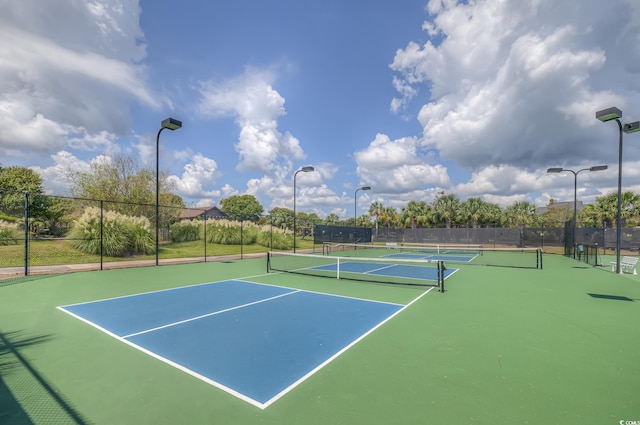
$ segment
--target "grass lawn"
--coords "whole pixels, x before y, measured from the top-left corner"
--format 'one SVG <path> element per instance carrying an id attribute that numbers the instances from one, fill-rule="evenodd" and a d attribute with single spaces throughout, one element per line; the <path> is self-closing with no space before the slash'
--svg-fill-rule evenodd
<path id="1" fill-rule="evenodd" d="M 100 256 L 88 254 L 74 248 L 70 241 L 60 240 L 34 239 L 29 242 L 29 266 L 36 266 L 80 264 L 100 263 Z M 198 241 L 171 243 L 164 243 L 160 245 L 159 257 L 164 259 L 175 258 L 191 258 L 204 257 L 205 250 L 204 241 Z M 256 244 L 246 245 L 224 245 L 207 243 L 206 250 L 206 256 L 216 256 L 237 255 L 241 253 L 247 254 L 264 252 L 268 251 L 268 247 Z M 24 265 L 24 244 L 8 245 L 0 246 L 0 268 L 7 267 L 20 267 Z M 104 262 L 147 260 L 155 258 L 155 254 L 124 257 L 103 257 Z M 304 249 L 313 249 L 313 241 L 309 239 L 297 239 L 297 248 Z"/>

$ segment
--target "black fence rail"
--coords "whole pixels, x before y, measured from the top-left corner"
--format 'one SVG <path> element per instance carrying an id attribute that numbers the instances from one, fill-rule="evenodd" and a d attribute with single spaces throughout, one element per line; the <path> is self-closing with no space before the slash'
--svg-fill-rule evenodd
<path id="1" fill-rule="evenodd" d="M 0 278 L 77 270 L 101 270 L 108 268 L 154 265 L 158 262 L 205 262 L 213 257 L 241 258 L 255 254 L 255 249 L 247 247 L 259 242 L 266 249 L 286 249 L 286 244 L 292 245 L 292 232 L 272 224 L 270 217 L 253 217 L 238 221 L 229 221 L 228 229 L 221 229 L 228 217 L 216 208 L 188 208 L 159 205 L 158 210 L 158 257 L 156 261 L 156 205 L 55 196 L 37 195 L 0 188 Z M 225 230 L 230 239 L 225 247 L 215 241 L 221 231 Z M 258 242 L 256 234 L 261 235 Z"/>
<path id="2" fill-rule="evenodd" d="M 340 226 L 334 225 L 314 225 L 313 230 L 314 244 L 335 243 L 370 243 L 372 240 L 372 229 L 367 227 Z"/>
<path id="3" fill-rule="evenodd" d="M 158 209 L 158 239 L 155 234 L 156 204 L 117 202 L 89 199 L 43 195 L 0 188 L 0 278 L 43 272 L 57 272 L 71 270 L 99 270 L 116 267 L 153 265 L 160 261 L 198 262 L 221 256 L 243 258 L 256 252 L 255 248 L 247 249 L 257 241 L 251 238 L 256 217 L 239 223 L 234 233 L 239 238 L 222 252 L 211 233 L 216 227 L 212 225 L 227 216 L 215 208 L 188 208 L 160 205 Z M 399 229 L 325 225 L 306 226 L 300 225 L 297 238 L 313 234 L 314 246 L 326 243 L 361 243 L 380 242 L 471 245 L 481 245 L 489 247 L 532 247 L 539 248 L 564 247 L 566 255 L 578 258 L 578 244 L 587 247 L 597 246 L 599 257 L 616 248 L 616 228 L 593 228 L 577 226 L 574 236 L 572 225 L 561 228 L 503 228 L 499 227 L 479 228 L 415 228 Z M 263 226 L 270 226 L 267 231 L 262 230 L 258 243 L 270 250 L 287 250 L 292 240 L 291 228 L 276 216 L 259 219 Z M 620 247 L 626 254 L 638 254 L 640 247 L 640 228 L 623 228 Z M 591 248 L 584 248 L 590 250 L 581 252 L 589 262 L 596 261 Z M 179 232 L 184 232 L 183 237 L 177 237 Z M 185 254 L 184 245 L 190 245 Z"/>
<path id="4" fill-rule="evenodd" d="M 544 246 L 564 246 L 564 228 L 508 228 L 492 227 L 490 228 L 426 228 L 404 229 L 379 229 L 373 232 L 373 241 L 382 242 L 414 243 L 435 244 L 478 245 L 501 247 L 535 247 L 544 248 Z"/>

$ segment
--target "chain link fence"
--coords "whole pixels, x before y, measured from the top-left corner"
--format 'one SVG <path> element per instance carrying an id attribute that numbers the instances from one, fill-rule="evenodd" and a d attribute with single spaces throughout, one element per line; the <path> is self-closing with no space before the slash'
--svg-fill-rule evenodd
<path id="1" fill-rule="evenodd" d="M 204 262 L 213 257 L 240 258 L 266 250 L 253 247 L 257 243 L 263 247 L 286 250 L 292 245 L 292 234 L 285 224 L 271 224 L 268 216 L 266 224 L 271 228 L 256 238 L 257 231 L 248 219 L 234 229 L 236 239 L 220 242 L 220 226 L 213 225 L 226 215 L 215 208 L 184 208 L 158 205 L 158 237 L 156 238 L 156 205 L 106 201 L 67 197 L 40 195 L 0 188 L 0 278 L 45 273 L 154 265 L 158 262 Z M 616 228 L 577 227 L 575 236 L 571 225 L 560 228 L 503 228 L 499 227 L 479 228 L 430 228 L 402 229 L 337 226 L 305 226 L 301 223 L 299 235 L 313 234 L 315 244 L 326 242 L 380 242 L 470 245 L 483 245 L 489 247 L 510 247 L 565 248 L 565 255 L 577 255 L 577 245 L 599 246 L 604 254 L 616 250 Z M 624 228 L 621 237 L 621 249 L 627 253 L 638 254 L 640 247 L 640 228 Z"/>
<path id="2" fill-rule="evenodd" d="M 575 245 L 598 245 L 604 252 L 616 250 L 616 228 L 607 228 L 577 227 L 574 240 L 573 227 L 569 225 L 562 228 L 549 228 L 541 227 L 529 228 L 525 227 L 511 228 L 492 227 L 488 228 L 432 228 L 400 229 L 373 229 L 372 241 L 376 242 L 417 243 L 447 245 L 481 245 L 489 247 L 520 247 L 553 248 L 564 248 L 566 255 L 574 255 L 575 250 L 571 248 L 573 239 Z M 623 228 L 621 238 L 621 250 L 629 253 L 638 254 L 640 249 L 640 228 Z"/>
<path id="3" fill-rule="evenodd" d="M 227 216 L 216 208 L 186 208 L 158 205 L 157 239 L 156 237 L 156 205 L 55 196 L 37 195 L 0 188 L 0 279 L 35 274 L 154 265 L 158 262 L 167 263 L 205 262 L 213 257 L 238 258 L 254 254 L 257 248 L 248 248 L 257 242 L 270 249 L 282 249 L 276 244 L 292 245 L 281 236 L 287 231 L 267 222 L 267 231 L 254 223 L 259 218 L 237 222 L 227 222 Z M 224 246 L 217 242 L 220 238 L 227 238 Z M 291 240 L 291 232 L 284 235 Z M 257 233 L 262 233 L 258 242 Z"/>

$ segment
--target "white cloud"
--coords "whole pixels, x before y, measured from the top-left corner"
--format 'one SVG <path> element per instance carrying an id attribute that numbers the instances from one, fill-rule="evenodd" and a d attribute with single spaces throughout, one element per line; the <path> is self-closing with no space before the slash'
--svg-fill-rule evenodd
<path id="1" fill-rule="evenodd" d="M 410 102 L 414 95 L 406 86 L 429 89 L 431 101 L 421 107 L 418 118 L 424 129 L 421 148 L 438 150 L 440 158 L 452 160 L 472 172 L 480 172 L 485 168 L 506 165 L 533 170 L 547 166 L 550 162 L 577 163 L 586 161 L 611 162 L 615 160 L 616 149 L 602 149 L 602 140 L 611 136 L 611 130 L 594 119 L 595 110 L 611 106 L 640 111 L 640 100 L 631 94 L 640 90 L 640 15 L 637 5 L 627 0 L 614 0 L 604 8 L 594 0 L 577 3 L 542 0 L 534 2 L 483 0 L 467 3 L 431 0 L 427 6 L 433 20 L 423 27 L 432 39 L 422 45 L 412 42 L 397 52 L 391 67 L 396 73 L 394 84 L 401 96 L 395 104 Z"/>
<path id="2" fill-rule="evenodd" d="M 220 196 L 220 190 L 206 190 L 205 188 L 214 184 L 217 176 L 218 178 L 217 164 L 214 160 L 206 157 L 198 153 L 191 158 L 191 162 L 187 163 L 181 176 L 177 176 L 173 175 L 168 177 L 169 181 L 175 185 L 176 193 L 183 197 L 193 198 L 204 197 L 211 198 Z"/>
<path id="3" fill-rule="evenodd" d="M 128 101 L 134 100 L 148 107 L 155 108 L 160 104 L 146 85 L 146 69 L 138 63 L 146 54 L 139 22 L 140 9 L 136 0 L 106 0 L 87 3 L 65 0 L 50 2 L 42 0 L 27 0 L 19 2 L 11 2 L 0 17 L 0 93 L 0 151 L 13 154 L 25 150 L 44 154 L 62 149 L 112 151 L 115 137 L 129 132 L 130 124 Z"/>
<path id="4" fill-rule="evenodd" d="M 69 152 L 65 151 L 61 151 L 50 156 L 54 164 L 44 168 L 37 166 L 30 167 L 42 177 L 43 181 L 43 187 L 46 193 L 52 195 L 69 195 L 69 191 L 71 180 L 71 175 L 76 172 L 81 171 L 90 171 L 90 163 L 79 159 Z M 97 160 L 104 160 L 104 157 L 101 157 Z"/>
<path id="5" fill-rule="evenodd" d="M 360 181 L 372 187 L 377 193 L 396 194 L 405 194 L 412 191 L 421 190 L 434 186 L 441 186 L 448 187 L 451 183 L 446 168 L 439 164 L 433 165 L 429 163 L 429 152 L 421 148 L 415 138 L 403 138 L 391 141 L 388 136 L 379 133 L 366 149 L 356 152 L 354 156 L 357 166 L 357 171 Z"/>
<path id="6" fill-rule="evenodd" d="M 241 159 L 236 168 L 240 171 L 257 171 L 267 174 L 287 174 L 291 169 L 293 160 L 301 160 L 306 157 L 298 139 L 288 132 L 282 133 L 278 130 L 278 118 L 285 114 L 284 99 L 271 85 L 276 76 L 270 71 L 248 69 L 245 73 L 236 78 L 219 83 L 209 81 L 201 83 L 200 89 L 201 99 L 197 109 L 203 115 L 216 118 L 221 117 L 233 117 L 241 129 L 238 142 L 234 145 Z"/>

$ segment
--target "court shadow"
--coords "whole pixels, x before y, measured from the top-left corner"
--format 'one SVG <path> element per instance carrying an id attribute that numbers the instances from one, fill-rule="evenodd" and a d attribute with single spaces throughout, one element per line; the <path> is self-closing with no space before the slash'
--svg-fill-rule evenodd
<path id="1" fill-rule="evenodd" d="M 588 293 L 588 295 L 594 298 L 611 300 L 622 301 L 630 301 L 632 302 L 636 300 L 624 296 L 620 296 L 604 294 L 598 294 Z"/>
<path id="2" fill-rule="evenodd" d="M 71 405 L 60 391 L 47 381 L 44 377 L 20 351 L 24 348 L 49 341 L 52 337 L 48 335 L 29 337 L 22 336 L 20 331 L 0 333 L 0 423 L 7 423 L 19 425 L 32 425 L 39 415 L 46 415 L 46 423 L 75 424 L 83 425 L 90 424 Z M 8 384 L 12 374 L 19 374 L 20 386 L 11 388 Z M 36 405 L 28 415 L 25 409 L 32 400 Z"/>

